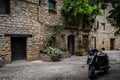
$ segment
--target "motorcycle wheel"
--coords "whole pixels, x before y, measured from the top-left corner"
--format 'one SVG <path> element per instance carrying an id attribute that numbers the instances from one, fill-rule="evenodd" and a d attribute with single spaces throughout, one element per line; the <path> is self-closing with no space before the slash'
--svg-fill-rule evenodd
<path id="1" fill-rule="evenodd" d="M 89 80 L 90 79 L 94 79 L 95 77 L 95 67 L 90 67 L 88 73 Z"/>

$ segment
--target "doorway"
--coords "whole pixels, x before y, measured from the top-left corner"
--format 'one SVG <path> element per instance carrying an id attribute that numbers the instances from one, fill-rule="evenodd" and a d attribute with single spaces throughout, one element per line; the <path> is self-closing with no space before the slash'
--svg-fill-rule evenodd
<path id="1" fill-rule="evenodd" d="M 75 50 L 75 36 L 73 35 L 69 35 L 68 38 L 68 48 L 69 52 L 73 55 Z"/>
<path id="2" fill-rule="evenodd" d="M 26 59 L 26 37 L 11 37 L 11 51 L 12 55 L 11 58 L 12 56 L 12 61 L 17 60 Z"/>
<path id="3" fill-rule="evenodd" d="M 87 50 L 89 49 L 89 41 L 88 43 L 89 39 L 88 41 L 88 35 L 83 35 L 83 48 Z"/>
<path id="4" fill-rule="evenodd" d="M 115 40 L 116 39 L 112 38 L 110 40 L 110 50 L 114 50 L 115 48 Z"/>

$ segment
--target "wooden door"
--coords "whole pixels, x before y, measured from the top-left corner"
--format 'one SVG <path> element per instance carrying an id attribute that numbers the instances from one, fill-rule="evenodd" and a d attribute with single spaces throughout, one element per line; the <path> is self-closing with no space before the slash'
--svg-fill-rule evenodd
<path id="1" fill-rule="evenodd" d="M 83 48 L 87 50 L 89 49 L 88 45 L 89 46 L 88 42 L 89 44 L 88 40 L 89 42 L 88 37 L 88 35 L 83 35 Z"/>
<path id="2" fill-rule="evenodd" d="M 73 35 L 69 35 L 68 38 L 68 49 L 71 54 L 74 54 L 75 48 L 75 36 Z"/>
<path id="3" fill-rule="evenodd" d="M 115 39 L 113 38 L 111 39 L 110 40 L 110 50 L 114 50 L 115 46 Z"/>
<path id="4" fill-rule="evenodd" d="M 12 56 L 12 60 L 17 60 L 26 59 L 26 38 L 17 37 L 13 37 L 12 39 L 11 37 L 11 48 Z"/>

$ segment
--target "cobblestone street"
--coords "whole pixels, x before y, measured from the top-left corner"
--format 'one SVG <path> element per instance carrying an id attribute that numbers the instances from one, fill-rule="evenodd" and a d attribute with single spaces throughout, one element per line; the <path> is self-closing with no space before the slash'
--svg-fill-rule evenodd
<path id="1" fill-rule="evenodd" d="M 86 64 L 87 56 L 72 56 L 71 58 L 67 58 L 62 60 L 63 61 L 57 62 L 44 62 L 39 60 L 31 61 L 24 61 L 14 62 L 11 64 L 6 64 L 4 67 L 0 68 L 0 80 L 89 80 L 87 75 L 88 73 L 88 69 Z M 101 73 L 103 72 L 96 72 L 96 76 L 95 80 L 120 80 L 120 51 L 106 51 L 106 53 L 108 53 L 110 60 L 110 65 L 111 67 L 108 73 L 106 74 Z"/>

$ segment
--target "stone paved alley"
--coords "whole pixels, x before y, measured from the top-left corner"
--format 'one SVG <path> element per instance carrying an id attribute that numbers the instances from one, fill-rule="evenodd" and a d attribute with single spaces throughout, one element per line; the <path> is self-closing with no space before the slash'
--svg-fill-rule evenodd
<path id="1" fill-rule="evenodd" d="M 0 68 L 0 80 L 89 80 L 87 76 L 87 66 L 86 64 L 87 56 L 81 56 L 83 57 L 77 56 L 72 56 L 71 58 L 67 58 L 62 60 L 63 61 L 57 62 L 44 62 L 39 60 L 31 61 L 24 61 L 14 62 L 11 64 L 6 64 L 4 67 Z M 105 51 L 108 53 L 110 60 L 110 64 L 111 68 L 110 68 L 109 72 L 110 73 L 104 74 L 101 72 L 96 72 L 96 79 L 94 80 L 120 80 L 120 51 Z"/>

